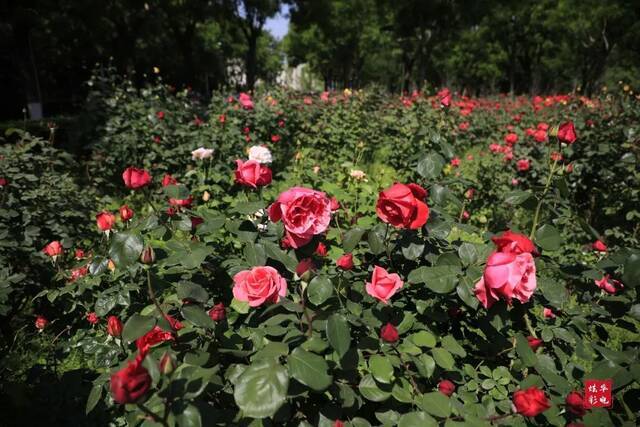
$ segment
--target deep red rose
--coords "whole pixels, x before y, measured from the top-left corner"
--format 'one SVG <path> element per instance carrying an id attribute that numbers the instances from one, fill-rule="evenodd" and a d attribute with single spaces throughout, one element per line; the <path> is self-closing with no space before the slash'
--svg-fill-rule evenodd
<path id="1" fill-rule="evenodd" d="M 114 316 L 109 316 L 107 319 L 107 333 L 112 336 L 117 337 L 118 337 L 122 334 L 123 326 L 122 322 L 121 321 L 118 317 Z"/>
<path id="2" fill-rule="evenodd" d="M 129 167 L 123 172 L 122 176 L 124 183 L 127 188 L 133 189 L 137 189 L 142 188 L 148 185 L 151 181 L 151 177 L 148 171 L 143 169 L 139 169 L 134 167 Z"/>
<path id="3" fill-rule="evenodd" d="M 77 248 L 75 251 L 75 255 L 74 255 L 76 260 L 80 260 L 84 258 L 85 256 L 84 250 L 80 248 Z"/>
<path id="4" fill-rule="evenodd" d="M 438 385 L 438 390 L 443 394 L 447 396 L 450 396 L 455 392 L 456 388 L 455 384 L 449 380 L 444 379 L 446 380 L 441 380 Z"/>
<path id="5" fill-rule="evenodd" d="M 301 260 L 298 264 L 296 268 L 296 273 L 298 276 L 302 276 L 304 274 L 308 271 L 314 271 L 316 268 L 315 264 L 312 258 L 306 258 Z"/>
<path id="6" fill-rule="evenodd" d="M 271 136 L 271 141 L 272 143 L 276 143 L 280 141 L 282 136 L 275 134 Z"/>
<path id="7" fill-rule="evenodd" d="M 134 361 L 128 362 L 127 366 L 111 376 L 111 390 L 114 400 L 121 404 L 134 403 L 141 399 L 147 392 L 151 386 L 152 380 L 146 368 L 142 367 L 142 358 L 138 356 Z"/>
<path id="8" fill-rule="evenodd" d="M 193 197 L 191 194 L 188 198 L 184 199 L 179 199 L 169 198 L 168 202 L 171 206 L 178 207 L 190 207 L 193 202 Z"/>
<path id="9" fill-rule="evenodd" d="M 321 257 L 326 257 L 328 253 L 327 247 L 321 242 L 319 242 L 314 253 L 318 256 Z"/>
<path id="10" fill-rule="evenodd" d="M 218 303 L 211 308 L 208 313 L 209 317 L 213 320 L 217 322 L 219 322 L 225 319 L 226 315 L 226 311 L 225 307 L 223 303 Z"/>
<path id="11" fill-rule="evenodd" d="M 162 342 L 171 341 L 175 339 L 173 333 L 162 329 L 156 325 L 151 330 L 141 337 L 136 340 L 136 346 L 140 352 L 146 354 L 151 347 Z"/>
<path id="12" fill-rule="evenodd" d="M 532 336 L 528 336 L 527 339 L 529 347 L 535 352 L 542 344 L 543 346 L 543 340 L 536 338 Z"/>
<path id="13" fill-rule="evenodd" d="M 396 343 L 399 339 L 399 334 L 395 326 L 390 323 L 388 323 L 382 327 L 380 331 L 380 336 L 382 340 L 388 343 Z"/>
<path id="14" fill-rule="evenodd" d="M 6 178 L 2 177 L 0 177 L 0 187 L 3 187 L 7 185 L 8 184 L 8 180 Z"/>
<path id="15" fill-rule="evenodd" d="M 389 188 L 379 193 L 379 197 L 376 206 L 376 211 L 379 218 L 384 222 L 400 228 L 404 228 L 417 229 L 422 227 L 428 219 L 429 215 L 429 209 L 427 205 L 424 201 L 426 197 L 426 190 L 415 184 L 403 184 L 397 183 Z"/>
<path id="16" fill-rule="evenodd" d="M 178 181 L 169 174 L 165 174 L 162 181 L 162 186 L 165 187 L 171 185 L 176 185 Z"/>
<path id="17" fill-rule="evenodd" d="M 534 417 L 550 408 L 550 404 L 544 392 L 535 386 L 532 386 L 525 390 L 519 390 L 514 393 L 513 398 L 513 403 L 516 409 L 516 412 L 528 417 Z"/>
<path id="18" fill-rule="evenodd" d="M 340 209 L 340 204 L 337 199 L 336 197 L 331 197 L 330 202 L 330 208 L 332 212 L 334 212 Z"/>
<path id="19" fill-rule="evenodd" d="M 571 144 L 575 142 L 577 138 L 574 125 L 572 121 L 564 123 L 558 128 L 557 138 L 562 142 L 569 144 Z"/>
<path id="20" fill-rule="evenodd" d="M 566 397 L 565 401 L 567 410 L 571 413 L 579 417 L 585 416 L 586 411 L 584 406 L 584 402 L 583 393 L 576 391 L 571 391 Z"/>
<path id="21" fill-rule="evenodd" d="M 119 208 L 120 217 L 123 222 L 129 221 L 134 215 L 134 213 L 132 209 L 127 206 L 129 205 L 124 205 Z"/>
<path id="22" fill-rule="evenodd" d="M 527 171 L 530 169 L 530 161 L 527 159 L 521 159 L 517 161 L 516 166 L 517 164 L 517 169 L 522 172 Z"/>
<path id="23" fill-rule="evenodd" d="M 241 160 L 236 160 L 237 167 L 235 173 L 235 182 L 241 185 L 256 188 L 270 184 L 272 180 L 272 172 L 269 167 L 255 160 L 249 160 L 245 162 Z"/>
<path id="24" fill-rule="evenodd" d="M 351 253 L 347 253 L 343 255 L 336 261 L 336 265 L 340 268 L 344 270 L 352 270 L 354 267 L 353 259 L 353 255 Z"/>
<path id="25" fill-rule="evenodd" d="M 165 116 L 165 113 L 162 111 L 158 111 L 157 113 L 156 111 L 156 116 L 159 120 L 163 120 Z"/>
<path id="26" fill-rule="evenodd" d="M 594 251 L 603 252 L 607 252 L 608 248 L 606 244 L 600 240 L 596 240 L 596 241 L 592 243 L 592 248 Z"/>

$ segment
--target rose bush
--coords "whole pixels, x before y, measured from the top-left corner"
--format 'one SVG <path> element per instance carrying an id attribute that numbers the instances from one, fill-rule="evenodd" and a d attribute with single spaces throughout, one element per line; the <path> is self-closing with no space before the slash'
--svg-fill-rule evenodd
<path id="1" fill-rule="evenodd" d="M 304 97 L 282 91 L 215 98 L 205 107 L 193 94 L 159 85 L 139 91 L 107 81 L 97 85 L 114 91 L 96 102 L 104 108 L 87 163 L 86 185 L 94 195 L 66 224 L 62 199 L 46 198 L 60 227 L 38 235 L 29 247 L 49 272 L 30 296 L 35 305 L 22 311 L 36 349 L 47 355 L 46 368 L 56 373 L 73 366 L 82 368 L 82 415 L 116 424 L 173 426 L 226 425 L 516 425 L 539 424 L 633 425 L 639 412 L 638 349 L 640 258 L 636 223 L 637 181 L 628 195 L 605 194 L 607 182 L 619 189 L 629 176 L 606 174 L 604 182 L 594 182 L 604 157 L 615 171 L 637 174 L 637 101 L 559 96 L 546 98 L 466 98 L 449 91 L 396 98 L 370 93 L 349 91 Z M 580 411 L 584 379 L 612 378 L 613 407 Z M 1 190 L 19 204 L 18 171 L 2 167 L 8 183 Z M 608 140 L 585 124 L 588 118 L 601 125 Z M 19 407 L 3 385 L 6 407 Z M 608 250 L 594 250 L 590 244 L 599 238 Z M 593 207 L 585 189 L 596 192 Z M 5 360 L 17 353 L 7 345 Z M 546 132 L 545 138 L 535 137 L 535 129 Z M 36 415 L 18 411 L 23 420 Z"/>

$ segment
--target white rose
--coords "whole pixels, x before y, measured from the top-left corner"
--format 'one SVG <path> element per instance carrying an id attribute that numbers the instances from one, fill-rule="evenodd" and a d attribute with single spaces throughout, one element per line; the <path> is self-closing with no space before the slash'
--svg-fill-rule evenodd
<path id="1" fill-rule="evenodd" d="M 253 160 L 257 161 L 262 164 L 267 163 L 272 163 L 272 155 L 269 149 L 263 146 L 257 145 L 250 147 L 249 152 L 249 160 Z"/>
<path id="2" fill-rule="evenodd" d="M 203 147 L 201 147 L 191 152 L 193 161 L 194 160 L 201 160 L 206 159 L 211 157 L 214 151 L 213 149 L 207 149 Z"/>

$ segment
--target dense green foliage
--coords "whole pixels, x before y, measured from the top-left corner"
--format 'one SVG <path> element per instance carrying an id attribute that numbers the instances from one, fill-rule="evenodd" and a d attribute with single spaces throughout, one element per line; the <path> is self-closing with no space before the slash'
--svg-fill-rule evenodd
<path id="1" fill-rule="evenodd" d="M 347 91 L 308 96 L 269 87 L 253 96 L 253 109 L 242 108 L 237 99 L 219 92 L 207 105 L 191 92 L 155 83 L 138 91 L 131 82 L 101 74 L 92 79 L 83 130 L 89 152 L 75 159 L 57 147 L 54 136 L 48 142 L 14 130 L 4 137 L 0 163 L 2 214 L 0 313 L 2 320 L 0 403 L 6 425 L 29 425 L 47 418 L 52 425 L 252 425 L 333 426 L 338 419 L 351 426 L 563 425 L 580 419 L 587 425 L 636 425 L 640 410 L 640 366 L 637 361 L 640 322 L 639 143 L 640 102 L 627 92 L 590 99 L 575 96 L 466 98 L 454 96 L 450 107 L 442 107 L 438 98 L 421 93 L 401 98 L 373 91 Z M 490 238 L 508 229 L 524 233 L 535 241 L 537 288 L 528 302 L 497 302 L 487 311 L 473 293 L 489 255 L 496 249 Z M 296 250 L 282 245 L 284 226 L 263 212 L 283 192 L 298 185 L 322 191 L 340 201 L 327 230 Z M 416 183 L 428 190 L 429 219 L 416 229 L 389 227 L 375 211 L 380 192 L 396 182 Z M 234 275 L 256 266 L 272 266 L 287 282 L 287 294 L 279 302 L 251 307 L 233 296 Z M 582 418 L 568 412 L 564 397 L 590 378 L 613 378 L 615 399 L 611 409 L 592 409 Z M 235 159 L 246 159 L 248 147 L 265 144 L 272 153 L 272 183 L 255 191 L 234 182 Z M 151 384 L 135 405 L 114 403 L 111 377 L 139 354 Z M 511 413 L 514 391 L 537 385 L 548 396 L 551 407 L 534 418 Z M 385 306 L 365 290 L 376 265 L 398 275 L 405 283 Z M 100 211 L 115 212 L 125 203 L 135 212 L 131 221 L 117 220 L 108 234 L 99 230 L 93 220 Z M 130 165 L 150 171 L 152 183 L 136 191 L 125 187 L 121 173 Z M 135 341 L 157 325 L 169 338 L 144 353 Z M 560 145 L 555 136 L 559 123 L 574 122 L 578 141 Z M 609 295 L 593 282 L 607 273 L 625 286 Z M 393 344 L 380 339 L 381 329 L 388 322 L 396 326 L 400 339 Z M 60 240 L 65 252 L 53 260 L 40 250 L 51 241 Z M 190 152 L 200 147 L 215 149 L 211 158 L 196 161 Z M 121 335 L 106 327 L 109 315 L 118 317 L 125 326 Z M 542 123 L 551 125 L 542 142 L 527 133 Z M 438 392 L 438 383 L 445 378 L 456 384 L 451 396 Z M 336 259 L 352 252 L 354 269 L 338 268 Z M 168 199 L 184 200 L 193 195 L 191 206 L 169 208 Z M 591 245 L 597 238 L 607 243 L 608 251 L 594 251 Z M 543 343 L 537 350 L 527 345 L 527 336 L 537 336 Z M 213 316 L 209 310 L 222 302 L 226 318 Z M 509 151 L 503 141 L 510 132 L 519 138 Z M 297 267 L 310 258 L 316 267 L 306 272 Z M 50 323 L 33 327 L 37 315 L 46 317 Z M 160 184 L 168 172 L 178 184 Z"/>

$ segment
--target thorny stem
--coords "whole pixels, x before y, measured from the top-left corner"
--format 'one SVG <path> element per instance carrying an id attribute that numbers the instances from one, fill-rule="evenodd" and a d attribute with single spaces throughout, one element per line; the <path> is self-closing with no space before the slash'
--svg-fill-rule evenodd
<path id="1" fill-rule="evenodd" d="M 531 322 L 529 318 L 528 313 L 525 313 L 524 316 L 525 323 L 530 334 L 535 338 L 537 338 L 536 332 L 535 331 L 532 326 Z"/>
<path id="2" fill-rule="evenodd" d="M 152 286 L 151 279 L 151 274 L 149 269 L 147 269 L 147 281 L 148 293 L 150 298 L 163 318 L 167 318 L 166 314 L 165 314 L 157 300 Z"/>
<path id="3" fill-rule="evenodd" d="M 307 334 L 310 338 L 312 335 L 312 319 L 307 309 L 306 305 L 305 294 L 304 296 L 305 290 L 300 287 L 300 292 L 301 304 L 303 309 L 303 313 L 306 321 L 308 325 Z"/>
<path id="4" fill-rule="evenodd" d="M 153 421 L 157 422 L 166 427 L 168 427 L 168 425 L 167 421 L 152 411 L 143 404 L 142 403 L 138 403 L 137 405 L 140 410 L 149 416 L 153 419 Z"/>
<path id="5" fill-rule="evenodd" d="M 404 369 L 409 375 L 410 380 L 415 393 L 419 394 L 419 389 L 414 377 L 413 373 L 411 372 L 407 363 L 402 357 L 401 353 L 398 350 L 395 346 L 392 347 L 400 359 L 403 365 Z"/>
<path id="6" fill-rule="evenodd" d="M 539 199 L 535 212 L 531 230 L 529 237 L 531 239 L 533 238 L 535 233 L 538 222 L 541 209 L 544 199 L 550 187 L 552 179 L 554 175 L 557 162 L 557 157 L 553 162 L 550 167 L 550 171 L 543 191 Z"/>
<path id="7" fill-rule="evenodd" d="M 389 236 L 389 230 L 390 226 L 388 222 L 386 225 L 384 240 L 385 240 L 385 246 L 388 259 L 391 267 L 394 268 L 392 259 L 391 255 L 390 242 L 388 238 Z"/>

